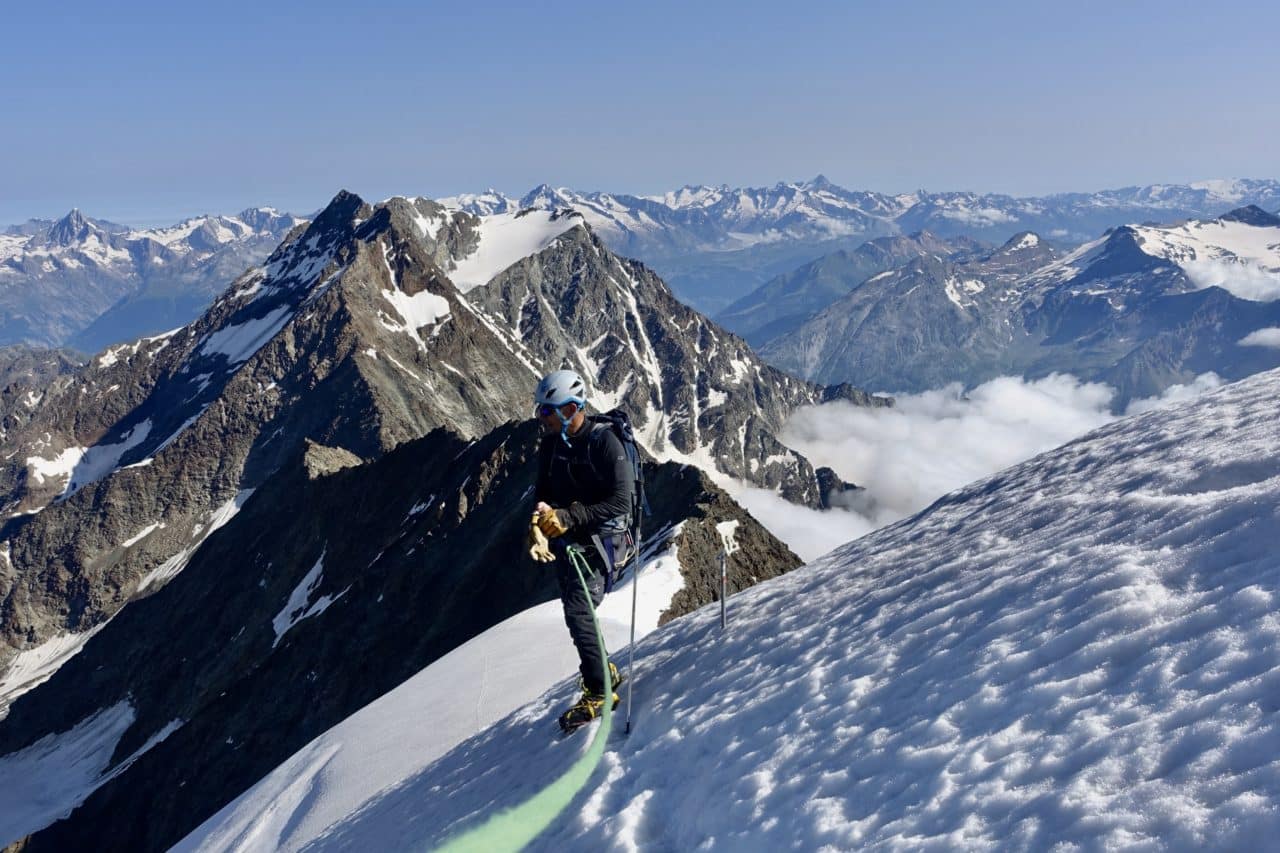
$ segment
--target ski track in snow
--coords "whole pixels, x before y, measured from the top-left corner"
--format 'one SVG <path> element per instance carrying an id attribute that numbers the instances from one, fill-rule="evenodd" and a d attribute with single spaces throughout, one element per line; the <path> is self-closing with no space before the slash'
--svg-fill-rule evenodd
<path id="1" fill-rule="evenodd" d="M 833 551 L 804 568 L 734 596 L 729 633 L 721 634 L 715 605 L 671 624 L 638 645 L 637 722 L 629 738 L 616 729 L 601 768 L 571 807 L 530 847 L 535 850 L 1036 849 L 1267 849 L 1280 831 L 1280 573 L 1273 535 L 1280 518 L 1280 422 L 1274 417 L 1280 370 L 1215 391 L 1182 408 L 1154 411 L 1108 425 L 1075 442 L 954 492 L 920 514 Z M 566 682 L 377 796 L 305 849 L 399 849 L 436 846 L 487 816 L 522 801 L 562 771 L 590 738 L 557 738 L 551 721 L 575 690 Z"/>

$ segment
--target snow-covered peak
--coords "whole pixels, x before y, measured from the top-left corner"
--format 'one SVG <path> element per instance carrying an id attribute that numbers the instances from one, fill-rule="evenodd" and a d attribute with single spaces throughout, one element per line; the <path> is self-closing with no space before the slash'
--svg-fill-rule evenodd
<path id="1" fill-rule="evenodd" d="M 1261 211 L 1262 217 L 1237 211 L 1213 221 L 1192 221 L 1173 227 L 1133 226 L 1132 230 L 1142 251 L 1151 256 L 1174 262 L 1199 287 L 1220 286 L 1240 297 L 1260 301 L 1280 300 L 1280 219 L 1273 222 Z"/>
<path id="2" fill-rule="evenodd" d="M 213 218 L 209 216 L 201 216 L 187 219 L 173 226 L 157 228 L 136 230 L 129 233 L 128 238 L 136 240 L 147 239 L 165 246 L 172 246 L 186 239 Z"/>
<path id="3" fill-rule="evenodd" d="M 125 235 L 127 240 L 149 240 L 180 253 L 191 251 L 207 251 L 251 237 L 283 232 L 304 220 L 265 209 L 249 209 L 236 216 L 205 215 L 190 218 L 172 226 L 158 228 L 134 230 Z"/>
<path id="4" fill-rule="evenodd" d="M 554 188 L 544 182 L 533 189 L 519 200 L 519 208 L 524 209 L 536 208 L 541 209 L 553 209 L 573 206 L 579 195 L 570 190 L 563 188 Z"/>
<path id="5" fill-rule="evenodd" d="M 1161 257 L 1180 262 L 1209 258 L 1232 258 L 1255 263 L 1266 268 L 1280 270 L 1280 226 L 1257 226 L 1241 221 L 1224 218 L 1207 222 L 1195 221 L 1172 227 L 1132 226 L 1140 241 L 1143 250 L 1155 257 Z"/>
<path id="6" fill-rule="evenodd" d="M 61 267 L 78 269 L 86 263 L 101 266 L 128 264 L 135 262 L 132 253 L 148 243 L 155 243 L 177 256 L 194 252 L 201 255 L 254 238 L 267 238 L 280 235 L 303 220 L 268 209 L 249 209 L 236 216 L 205 215 L 189 218 L 171 226 L 140 229 L 131 229 L 88 218 L 77 207 L 61 219 L 36 233 L 0 235 L 0 261 L 15 259 L 20 262 L 25 254 L 40 259 L 55 258 Z M 151 257 L 145 249 L 139 253 L 142 258 Z"/>
<path id="7" fill-rule="evenodd" d="M 726 185 L 715 187 L 687 185 L 677 190 L 654 196 L 644 196 L 643 198 L 660 203 L 672 209 L 694 209 L 711 207 L 732 190 Z"/>
<path id="8" fill-rule="evenodd" d="M 1245 208 L 1212 220 L 1191 220 L 1175 226 L 1127 225 L 1109 230 L 1102 238 L 1081 245 L 1065 257 L 1046 266 L 1026 279 L 1031 287 L 1060 284 L 1079 276 L 1097 280 L 1128 276 L 1136 272 L 1151 271 L 1161 266 L 1180 269 L 1193 287 L 1220 286 L 1238 296 L 1257 301 L 1280 300 L 1280 220 L 1256 208 Z"/>

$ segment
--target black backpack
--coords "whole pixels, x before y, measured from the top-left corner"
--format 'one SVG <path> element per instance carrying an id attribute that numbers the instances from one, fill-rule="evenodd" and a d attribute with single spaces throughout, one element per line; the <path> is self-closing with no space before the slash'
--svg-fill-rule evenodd
<path id="1" fill-rule="evenodd" d="M 611 545 L 607 552 L 604 542 L 597 543 L 610 569 L 606 581 L 606 591 L 610 591 L 616 582 L 624 577 L 628 567 L 638 560 L 642 540 L 641 529 L 642 516 L 650 514 L 650 510 L 644 490 L 644 478 L 641 458 L 629 417 L 623 409 L 614 409 L 606 413 L 587 416 L 594 429 L 598 426 L 610 428 L 618 438 L 631 464 L 634 479 L 633 502 L 621 539 L 622 555 L 617 553 L 617 545 Z"/>

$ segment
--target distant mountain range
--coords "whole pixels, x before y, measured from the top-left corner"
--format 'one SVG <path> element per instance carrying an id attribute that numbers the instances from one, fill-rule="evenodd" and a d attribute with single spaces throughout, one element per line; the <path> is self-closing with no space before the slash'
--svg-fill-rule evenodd
<path id="1" fill-rule="evenodd" d="M 1016 233 L 1033 231 L 1051 242 L 1071 246 L 1121 224 L 1212 217 L 1251 203 L 1267 210 L 1280 209 L 1280 182 L 1273 180 L 1220 180 L 1181 185 L 1158 185 L 1030 198 L 962 192 L 888 194 L 845 189 L 820 176 L 808 181 L 743 188 L 692 186 L 654 196 L 576 190 L 540 185 L 518 199 L 493 190 L 440 200 L 445 206 L 478 215 L 513 214 L 526 209 L 575 209 L 613 251 L 642 261 L 659 273 L 681 300 L 705 313 L 716 315 L 774 277 L 839 250 L 853 251 L 870 239 L 926 233 L 940 240 L 970 239 L 998 246 Z M 200 216 L 166 228 L 136 229 L 72 212 L 59 221 L 33 220 L 0 233 L 0 344 L 66 345 L 89 354 L 109 345 L 176 328 L 196 318 L 226 282 L 262 260 L 301 219 L 265 207 L 230 216 Z"/>
<path id="2" fill-rule="evenodd" d="M 716 314 L 769 279 L 838 249 L 853 249 L 872 238 L 927 232 L 942 239 L 966 237 L 1000 245 L 1019 232 L 1032 231 L 1055 243 L 1074 244 L 1091 239 L 1108 228 L 1151 220 L 1167 223 L 1190 218 L 1211 218 L 1251 203 L 1269 211 L 1280 209 L 1280 180 L 1215 180 L 1182 185 L 1158 185 L 1024 198 L 998 194 L 920 191 L 894 195 L 845 189 L 820 176 L 808 181 L 749 188 L 693 186 L 655 196 L 579 191 L 540 185 L 519 199 L 494 191 L 443 199 L 443 203 L 476 213 L 510 212 L 527 208 L 551 209 L 570 207 L 580 212 L 598 235 L 616 252 L 642 260 L 662 275 L 681 299 L 707 313 Z"/>
<path id="3" fill-rule="evenodd" d="M 1122 225 L 1068 253 L 1053 248 L 1031 231 L 1016 236 L 999 249 L 974 256 L 923 253 L 903 265 L 863 278 L 861 268 L 849 267 L 849 276 L 825 284 L 824 295 L 845 287 L 847 292 L 802 323 L 791 322 L 758 347 L 771 364 L 815 381 L 855 381 L 862 386 L 896 392 L 921 391 L 958 381 L 968 387 L 1003 374 L 1035 378 L 1059 371 L 1116 386 L 1118 407 L 1209 371 L 1233 380 L 1280 365 L 1280 347 L 1266 344 L 1280 323 L 1280 218 L 1253 205 L 1210 219 L 1165 226 Z M 775 285 L 785 290 L 773 301 L 780 304 L 814 292 L 823 264 L 818 262 Z"/>
<path id="4" fill-rule="evenodd" d="M 267 256 L 302 219 L 267 208 L 246 210 L 235 216 L 205 216 L 189 219 L 170 227 L 138 230 L 86 216 L 74 209 L 58 221 L 33 220 L 0 233 L 0 345 L 16 343 L 49 346 L 68 346 L 90 354 L 108 345 L 184 325 L 200 314 L 229 281 Z"/>

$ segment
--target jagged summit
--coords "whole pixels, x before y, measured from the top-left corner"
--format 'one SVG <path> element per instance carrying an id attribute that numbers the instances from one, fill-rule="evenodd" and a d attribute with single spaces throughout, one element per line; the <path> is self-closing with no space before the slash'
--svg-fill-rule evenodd
<path id="1" fill-rule="evenodd" d="M 49 230 L 45 241 L 46 245 L 67 246 L 83 241 L 95 229 L 89 220 L 85 218 L 78 208 L 73 208 L 70 212 L 53 224 Z"/>
<path id="2" fill-rule="evenodd" d="M 367 218 L 370 208 L 360 196 L 342 188 L 317 215 L 313 222 L 313 227 L 317 227 L 322 231 L 330 231 L 347 227 L 358 218 Z"/>

